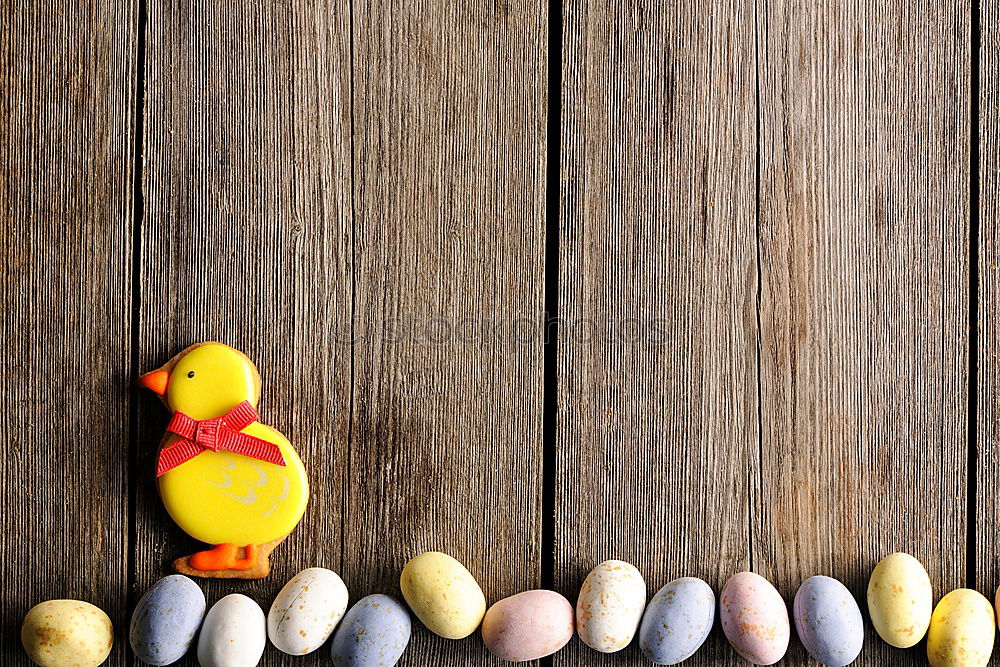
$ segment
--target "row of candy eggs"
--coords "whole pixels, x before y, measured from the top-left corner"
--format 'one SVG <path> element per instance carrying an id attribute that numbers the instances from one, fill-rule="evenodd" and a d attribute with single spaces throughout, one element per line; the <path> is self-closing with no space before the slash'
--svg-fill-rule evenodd
<path id="1" fill-rule="evenodd" d="M 469 571 L 446 554 L 430 553 L 419 556 L 405 566 L 401 581 L 404 597 L 420 620 L 434 633 L 451 639 L 470 635 L 481 624 L 485 643 L 494 654 L 514 663 L 551 655 L 567 643 L 573 634 L 573 611 L 566 599 L 552 591 L 529 591 L 500 601 L 485 612 L 485 596 Z M 641 650 L 653 664 L 672 665 L 691 657 L 707 639 L 715 620 L 715 596 L 709 585 L 696 578 L 682 578 L 663 586 L 646 607 L 645 583 L 639 571 L 627 562 L 611 560 L 594 567 L 582 585 L 576 608 L 576 630 L 584 644 L 606 654 L 628 647 L 638 632 Z M 907 554 L 890 554 L 877 565 L 870 579 L 867 598 L 869 613 L 878 635 L 893 647 L 911 647 L 927 635 L 927 656 L 932 667 L 975 667 L 988 664 L 994 642 L 995 618 L 991 604 L 977 592 L 965 589 L 949 592 L 932 611 L 931 581 L 921 563 Z M 781 594 L 764 578 L 748 571 L 732 576 L 722 589 L 719 611 L 723 632 L 738 653 L 754 664 L 767 665 L 780 661 L 787 651 L 791 633 L 787 608 Z M 864 619 L 855 598 L 841 581 L 816 575 L 803 582 L 796 594 L 792 608 L 798 637 L 810 655 L 825 666 L 843 667 L 857 660 L 864 643 Z M 539 623 L 541 619 L 555 619 L 555 623 Z"/>
<path id="2" fill-rule="evenodd" d="M 400 581 L 407 601 L 430 630 L 444 637 L 459 638 L 472 634 L 482 621 L 483 640 L 492 652 L 505 660 L 519 662 L 549 655 L 561 649 L 574 634 L 573 609 L 563 596 L 550 591 L 528 591 L 502 600 L 485 612 L 485 599 L 477 583 L 459 562 L 441 553 L 424 553 L 405 567 Z M 645 584 L 635 567 L 621 561 L 608 561 L 594 568 L 583 585 L 577 609 L 581 640 L 598 651 L 613 652 L 630 644 L 642 616 L 642 651 L 656 664 L 676 664 L 693 654 L 706 639 L 714 620 L 714 595 L 706 583 L 692 577 L 672 582 L 656 595 L 645 612 Z M 230 595 L 217 602 L 205 617 L 205 598 L 200 588 L 188 578 L 175 574 L 156 583 L 137 604 L 129 634 L 134 651 L 143 662 L 154 665 L 168 665 L 183 657 L 201 627 L 197 651 L 200 664 L 210 667 L 223 664 L 257 664 L 266 644 L 264 614 L 254 602 L 243 595 Z M 304 654 L 318 649 L 330 635 L 347 606 L 347 590 L 338 576 L 329 570 L 311 568 L 296 575 L 275 598 L 266 622 L 266 634 L 277 648 L 289 654 Z M 400 605 L 386 596 L 369 596 L 354 606 L 335 635 L 330 654 L 350 664 L 366 664 L 365 655 L 380 655 L 390 665 L 400 658 L 409 637 L 409 617 Z M 753 590 L 767 591 L 767 582 L 747 573 L 733 578 L 722 595 L 759 623 L 768 622 L 767 599 L 754 601 Z M 776 647 L 753 645 L 730 632 L 724 605 L 723 623 L 741 654 L 763 663 Z M 92 614 L 107 637 L 106 650 L 110 650 L 110 621 L 95 607 L 80 602 L 73 611 Z M 72 656 L 72 661 L 98 665 L 108 653 Z M 38 663 L 53 667 L 69 662 L 70 656 L 51 656 L 45 661 L 32 654 Z M 787 644 L 787 631 L 769 632 L 782 655 Z M 49 609 L 63 603 L 49 602 L 35 609 Z"/>
<path id="3" fill-rule="evenodd" d="M 874 569 L 870 579 L 867 594 L 869 610 L 873 625 L 882 639 L 896 648 L 911 648 L 927 636 L 927 656 L 932 667 L 980 667 L 988 664 L 992 654 L 997 624 L 993 607 L 987 599 L 978 592 L 968 589 L 953 590 L 946 595 L 934 607 L 932 586 L 926 570 L 918 560 L 905 553 L 896 553 L 885 557 Z"/>
<path id="4" fill-rule="evenodd" d="M 348 591 L 338 574 L 323 568 L 309 568 L 296 574 L 276 596 L 266 617 L 254 601 L 244 595 L 234 594 L 222 598 L 205 615 L 205 596 L 194 582 L 178 574 L 158 581 L 137 604 L 130 631 L 130 641 L 136 656 L 147 664 L 158 666 L 171 664 L 184 656 L 198 633 L 197 656 L 201 667 L 221 667 L 233 665 L 256 665 L 263 654 L 268 638 L 276 648 L 289 655 L 303 655 L 317 650 L 333 635 L 329 653 L 335 662 L 351 665 L 374 664 L 376 655 L 380 664 L 394 664 L 406 649 L 411 631 L 409 616 L 403 607 L 389 596 L 372 594 L 360 600 L 348 611 Z"/>
<path id="5" fill-rule="evenodd" d="M 487 610 L 485 596 L 477 581 L 459 561 L 444 553 L 428 552 L 414 557 L 402 569 L 400 585 L 403 596 L 413 613 L 431 632 L 448 639 L 462 639 L 474 633 L 480 626 L 484 642 L 491 652 L 508 662 L 521 662 L 533 660 L 553 654 L 567 644 L 574 634 L 573 608 L 563 596 L 552 591 L 542 590 L 526 591 L 499 601 Z"/>
<path id="6" fill-rule="evenodd" d="M 263 654 L 267 638 L 280 650 L 290 655 L 304 655 L 320 648 L 333 633 L 330 645 L 330 654 L 334 664 L 355 665 L 395 665 L 408 645 L 411 627 L 408 614 L 402 606 L 389 596 L 377 594 L 362 598 L 340 618 L 336 609 L 325 615 L 326 610 L 295 599 L 294 614 L 285 609 L 275 614 L 274 606 L 266 621 L 260 607 L 248 597 L 232 593 L 218 601 L 205 617 L 198 640 L 197 656 L 201 667 L 250 667 L 257 665 Z M 172 662 L 162 661 L 157 657 L 136 654 L 146 664 L 161 666 Z M 306 630 L 296 631 L 297 641 L 292 639 L 293 627 L 320 628 L 318 634 L 311 634 Z"/>
<path id="7" fill-rule="evenodd" d="M 415 615 L 431 632 L 452 640 L 469 636 L 481 625 L 484 642 L 491 652 L 508 662 L 524 662 L 552 655 L 566 645 L 574 634 L 574 608 L 561 594 L 543 590 L 527 591 L 501 600 L 486 610 L 486 600 L 478 583 L 461 563 L 446 554 L 431 552 L 415 557 L 404 567 L 401 577 L 401 592 Z M 609 654 L 626 648 L 638 633 L 643 654 L 656 664 L 676 664 L 693 655 L 704 642 L 714 625 L 715 597 L 707 583 L 695 578 L 679 579 L 663 587 L 646 607 L 646 583 L 637 568 L 623 561 L 609 559 L 591 570 L 581 587 L 575 611 L 575 630 L 584 644 L 597 651 Z M 730 612 L 734 620 L 753 615 L 755 624 L 781 625 L 767 616 L 780 607 L 786 629 L 781 654 L 787 646 L 788 617 L 777 591 L 772 592 L 778 604 L 758 594 L 768 582 L 748 573 L 733 578 L 724 593 L 723 626 L 727 627 Z M 733 634 L 734 647 L 751 660 L 763 649 Z M 746 577 L 751 577 L 747 587 L 740 588 Z"/>
<path id="8" fill-rule="evenodd" d="M 340 577 L 330 570 L 309 567 L 292 578 L 277 595 L 266 618 L 255 601 L 241 594 L 231 594 L 217 601 L 207 613 L 204 593 L 194 581 L 181 575 L 171 575 L 156 582 L 136 604 L 129 633 L 132 650 L 142 662 L 155 666 L 170 665 L 183 657 L 197 640 L 197 659 L 203 667 L 258 664 L 268 640 L 284 653 L 302 655 L 319 649 L 333 633 L 330 652 L 337 664 L 362 665 L 396 663 L 408 644 L 411 627 L 408 613 L 398 602 L 385 595 L 367 596 L 345 613 L 349 594 Z M 551 591 L 528 591 L 502 600 L 486 611 L 485 598 L 477 582 L 461 563 L 444 553 L 428 552 L 415 557 L 404 567 L 399 583 L 410 608 L 432 632 L 451 639 L 465 638 L 481 626 L 485 644 L 500 657 L 515 663 L 554 653 L 569 641 L 574 633 L 573 608 L 564 597 Z M 76 601 L 49 601 L 36 606 L 26 615 L 21 638 L 31 659 L 43 667 L 97 667 L 109 656 L 113 635 L 111 623 L 104 611 L 88 603 Z M 61 638 L 57 646 L 38 639 Z"/>
<path id="9" fill-rule="evenodd" d="M 201 626 L 198 656 L 204 666 L 233 661 L 254 665 L 264 650 L 265 634 L 285 653 L 302 654 L 318 649 L 332 633 L 347 606 L 347 590 L 335 572 L 312 567 L 296 575 L 277 596 L 266 621 L 260 608 L 246 596 L 232 595 L 220 600 L 205 618 L 205 596 L 194 582 L 177 574 L 159 581 L 140 601 L 133 616 L 131 640 L 138 657 L 151 665 L 168 665 L 183 656 Z M 555 653 L 570 640 L 574 631 L 573 610 L 566 598 L 551 591 L 529 591 L 507 598 L 486 609 L 482 589 L 461 563 L 442 553 L 429 552 L 412 559 L 404 569 L 399 582 L 409 605 L 430 630 L 446 638 L 461 638 L 473 633 L 481 624 L 485 643 L 497 656 L 516 663 Z M 699 579 L 687 578 L 668 583 L 645 607 L 645 584 L 639 571 L 623 561 L 606 561 L 592 570 L 583 584 L 577 606 L 577 627 L 582 641 L 599 652 L 614 652 L 630 644 L 638 629 L 642 651 L 655 664 L 675 664 L 691 656 L 705 641 L 714 623 L 715 601 L 711 588 Z M 911 647 L 928 634 L 928 655 L 932 665 L 986 665 L 992 650 L 994 619 L 992 607 L 980 594 L 967 590 L 952 591 L 933 612 L 929 577 L 918 561 L 904 554 L 893 554 L 878 564 L 870 580 L 868 600 L 872 621 L 881 637 L 894 646 Z M 42 603 L 30 611 L 21 634 L 30 655 L 40 665 L 101 664 L 111 649 L 111 622 L 101 610 L 87 603 L 61 600 Z M 784 656 L 790 635 L 787 612 L 780 594 L 764 579 L 752 573 L 739 573 L 723 588 L 720 614 L 724 632 L 739 653 L 756 664 L 772 664 Z M 794 612 L 798 635 L 809 652 L 823 664 L 839 666 L 853 663 L 863 644 L 863 622 L 855 600 L 841 583 L 824 576 L 807 579 L 795 597 Z M 397 661 L 410 637 L 409 618 L 404 608 L 388 596 L 368 596 L 351 609 L 333 640 L 330 653 L 354 665 L 359 647 L 354 636 L 390 637 L 377 651 Z M 73 646 L 51 641 L 72 621 Z"/>
<path id="10" fill-rule="evenodd" d="M 370 595 L 357 602 L 345 615 L 349 594 L 338 574 L 322 568 L 308 568 L 291 579 L 277 595 L 266 618 L 258 604 L 243 594 L 230 594 L 217 601 L 207 613 L 205 595 L 196 583 L 183 575 L 171 575 L 156 582 L 138 602 L 130 623 L 130 643 L 137 658 L 148 665 L 165 666 L 182 659 L 197 639 L 197 658 L 202 667 L 252 666 L 258 664 L 269 638 L 280 651 L 297 656 L 318 650 L 333 633 L 329 651 L 335 663 L 348 665 L 395 664 L 408 644 L 411 629 L 409 615 L 400 603 L 386 595 Z M 96 667 L 106 661 L 113 644 L 113 629 L 109 617 L 95 605 L 75 600 L 52 600 L 38 604 L 29 611 L 22 626 L 22 643 L 31 660 L 42 667 Z"/>
<path id="11" fill-rule="evenodd" d="M 927 636 L 927 656 L 931 667 L 981 667 L 990 663 L 997 621 L 989 601 L 975 590 L 959 589 L 946 594 L 934 608 L 931 585 L 925 568 L 912 556 L 899 553 L 885 557 L 875 568 L 870 579 L 867 596 L 869 613 L 878 635 L 893 647 L 910 648 Z M 786 606 L 779 592 L 764 578 L 748 571 L 732 576 L 722 589 L 719 611 L 723 632 L 736 651 L 750 662 L 761 665 L 775 664 L 786 654 L 790 637 L 790 625 Z M 864 641 L 864 624 L 861 610 L 848 588 L 835 579 L 817 575 L 806 580 L 795 594 L 793 612 L 797 634 L 806 651 L 821 664 L 836 667 L 851 665 L 860 655 Z M 715 601 L 711 588 L 703 581 L 685 577 L 663 587 L 648 605 L 638 628 L 641 650 L 655 664 L 675 665 L 693 655 L 705 640 L 714 624 Z M 626 563 L 611 560 L 596 567 L 585 581 L 577 607 L 579 636 L 588 646 L 603 651 L 621 650 L 632 641 L 644 596 L 644 587 L 640 573 Z"/>
<path id="12" fill-rule="evenodd" d="M 445 554 L 430 552 L 414 558 L 404 568 L 401 578 L 402 593 L 413 612 L 428 629 L 444 638 L 457 639 L 469 636 L 482 624 L 483 641 L 494 655 L 511 662 L 524 662 L 548 656 L 562 648 L 574 634 L 574 610 L 564 597 L 551 591 L 528 591 L 500 601 L 488 609 L 480 586 L 462 564 Z M 605 654 L 619 651 L 631 644 L 638 631 L 642 652 L 655 664 L 674 665 L 692 656 L 707 639 L 715 620 L 715 596 L 708 584 L 696 578 L 679 579 L 663 587 L 646 606 L 646 584 L 640 572 L 631 564 L 618 560 L 607 560 L 590 571 L 581 587 L 575 611 L 576 631 L 584 645 Z M 765 580 L 748 572 L 733 577 L 722 592 L 722 623 L 736 650 L 755 663 L 767 665 L 783 656 L 788 643 L 788 616 L 779 594 Z M 752 632 L 742 632 L 748 620 L 752 623 Z"/>

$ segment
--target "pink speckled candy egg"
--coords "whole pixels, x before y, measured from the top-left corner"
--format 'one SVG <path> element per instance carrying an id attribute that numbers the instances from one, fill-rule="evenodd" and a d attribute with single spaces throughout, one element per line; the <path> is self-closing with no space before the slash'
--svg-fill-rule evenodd
<path id="1" fill-rule="evenodd" d="M 759 575 L 749 572 L 743 572 L 732 576 L 723 588 L 720 600 L 720 617 L 725 634 L 738 653 L 754 664 L 769 665 L 776 663 L 785 655 L 789 644 L 790 626 L 787 608 L 781 596 L 771 583 Z"/>
<path id="2" fill-rule="evenodd" d="M 568 643 L 574 634 L 573 608 L 568 600 L 556 592 L 545 590 L 530 590 L 501 600 L 490 607 L 483 620 L 482 633 L 485 644 L 493 654 L 509 662 L 522 662 L 535 660 L 555 653 Z"/>

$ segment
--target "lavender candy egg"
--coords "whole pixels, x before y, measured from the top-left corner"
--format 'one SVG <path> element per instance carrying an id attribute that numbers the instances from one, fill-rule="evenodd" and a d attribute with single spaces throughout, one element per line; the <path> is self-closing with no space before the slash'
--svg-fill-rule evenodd
<path id="1" fill-rule="evenodd" d="M 659 665 L 675 665 L 691 657 L 703 644 L 712 630 L 715 616 L 715 596 L 710 586 L 700 579 L 688 577 L 678 579 L 661 588 L 649 603 L 642 620 L 639 634 L 640 646 L 645 656 L 653 663 Z"/>
<path id="2" fill-rule="evenodd" d="M 844 667 L 855 661 L 862 650 L 864 639 L 864 629 L 863 618 L 858 604 L 848 589 L 838 580 L 823 576 L 813 576 L 802 584 L 795 597 L 793 611 L 796 628 L 801 642 L 812 657 L 828 667 Z"/>
<path id="3" fill-rule="evenodd" d="M 334 665 L 349 667 L 391 667 L 399 661 L 409 642 L 411 634 L 411 620 L 405 608 L 393 598 L 379 593 L 361 599 L 347 612 L 335 633 L 331 645 L 331 658 Z"/>
<path id="4" fill-rule="evenodd" d="M 132 616 L 130 628 L 130 643 L 135 654 L 140 661 L 158 667 L 171 664 L 179 660 L 186 654 L 193 642 L 204 617 L 206 609 L 206 599 L 200 587 L 190 579 L 182 575 L 176 574 L 160 579 L 139 600 Z"/>
<path id="5" fill-rule="evenodd" d="M 570 602 L 560 594 L 549 590 L 529 590 L 496 602 L 486 613 L 482 625 L 482 636 L 487 648 L 496 656 L 506 661 L 515 663 L 531 661 L 554 654 L 565 646 L 574 635 L 574 610 Z"/>
<path id="6" fill-rule="evenodd" d="M 759 665 L 770 665 L 779 661 L 787 651 L 790 635 L 790 626 L 787 609 L 781 596 L 771 583 L 755 573 L 743 572 L 732 576 L 724 586 L 720 598 L 720 617 L 724 633 L 737 652 L 752 663 Z"/>

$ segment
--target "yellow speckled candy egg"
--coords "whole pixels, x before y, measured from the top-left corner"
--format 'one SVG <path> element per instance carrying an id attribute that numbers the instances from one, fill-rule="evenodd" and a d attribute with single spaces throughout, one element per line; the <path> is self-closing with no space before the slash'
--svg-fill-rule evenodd
<path id="1" fill-rule="evenodd" d="M 31 660 L 42 667 L 96 667 L 105 661 L 111 650 L 113 642 L 113 628 L 109 617 L 99 608 L 89 603 L 75 600 L 51 600 L 39 604 L 32 608 L 25 617 L 21 632 L 22 643 Z"/>
<path id="2" fill-rule="evenodd" d="M 485 597 L 479 585 L 466 568 L 457 560 L 446 554 L 438 552 L 426 552 L 411 559 L 404 567 L 400 579 L 401 591 L 408 605 L 421 622 L 432 632 L 447 639 L 462 639 L 472 634 L 480 624 L 486 611 Z"/>
<path id="3" fill-rule="evenodd" d="M 640 572 L 631 564 L 618 560 L 608 560 L 597 565 L 587 576 L 581 588 L 576 607 L 578 636 L 588 647 L 603 653 L 611 653 L 624 649 L 633 640 L 645 609 L 646 595 L 646 585 Z"/>
<path id="4" fill-rule="evenodd" d="M 908 648 L 917 644 L 927 632 L 933 607 L 933 599 L 930 578 L 922 565 L 916 558 L 904 553 L 894 553 L 882 559 L 875 568 L 870 578 L 867 595 L 869 611 L 874 627 L 883 640 L 898 648 Z"/>
<path id="5" fill-rule="evenodd" d="M 927 652 L 931 667 L 981 667 L 988 664 L 992 653 L 995 633 L 995 622 L 993 608 L 987 599 L 978 592 L 967 589 L 959 589 L 951 592 L 941 599 L 933 612 L 928 633 Z"/>

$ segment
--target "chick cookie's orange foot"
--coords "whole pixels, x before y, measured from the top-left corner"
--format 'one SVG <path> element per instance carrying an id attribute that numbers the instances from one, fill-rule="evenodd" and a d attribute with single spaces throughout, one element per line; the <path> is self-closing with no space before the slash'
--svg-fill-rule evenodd
<path id="1" fill-rule="evenodd" d="M 141 376 L 140 384 L 158 394 L 173 414 L 161 443 L 156 472 L 159 493 L 169 515 L 189 536 L 215 547 L 174 561 L 174 569 L 183 574 L 202 577 L 252 579 L 266 577 L 270 570 L 268 555 L 298 525 L 308 501 L 308 484 L 302 461 L 288 440 L 275 429 L 262 423 L 256 409 L 260 394 L 260 377 L 253 363 L 239 351 L 217 342 L 198 343 L 182 351 L 160 368 Z"/>
<path id="2" fill-rule="evenodd" d="M 265 550 L 268 554 L 277 543 L 263 546 L 249 545 L 242 548 L 234 544 L 225 544 L 217 545 L 209 550 L 198 552 L 192 555 L 175 560 L 173 564 L 175 571 L 188 576 L 215 578 L 259 579 L 268 576 L 271 568 Z M 243 557 L 239 556 L 242 549 Z"/>
<path id="3" fill-rule="evenodd" d="M 248 545 L 245 549 L 245 555 L 242 559 L 238 557 L 239 546 L 233 544 L 220 544 L 210 550 L 198 552 L 188 558 L 188 564 L 196 570 L 202 571 L 225 570 L 238 570 L 242 571 L 253 569 L 257 563 L 257 550 L 256 545 Z"/>

